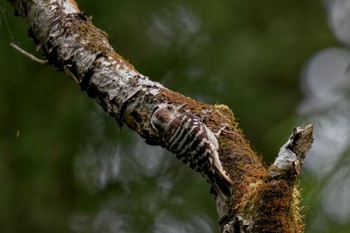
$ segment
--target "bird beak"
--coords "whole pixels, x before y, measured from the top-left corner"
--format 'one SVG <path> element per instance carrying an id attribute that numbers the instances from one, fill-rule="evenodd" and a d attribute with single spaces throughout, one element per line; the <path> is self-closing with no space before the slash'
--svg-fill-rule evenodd
<path id="1" fill-rule="evenodd" d="M 181 111 L 186 105 L 187 107 L 187 103 L 183 103 L 185 104 L 182 104 L 176 107 L 177 112 L 178 111 Z"/>

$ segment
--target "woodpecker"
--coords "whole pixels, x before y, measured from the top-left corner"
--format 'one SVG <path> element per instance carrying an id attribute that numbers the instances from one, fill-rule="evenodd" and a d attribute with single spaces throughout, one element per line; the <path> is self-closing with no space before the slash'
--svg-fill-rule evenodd
<path id="1" fill-rule="evenodd" d="M 231 194 L 226 191 L 231 189 L 233 182 L 223 167 L 219 158 L 218 150 L 219 148 L 218 137 L 225 127 L 221 128 L 217 133 L 213 133 L 198 117 L 190 113 L 181 111 L 187 104 L 176 106 L 172 104 L 161 104 L 156 107 L 151 116 L 151 125 L 160 135 L 165 145 L 165 148 L 174 153 L 177 157 L 191 168 L 200 173 L 207 178 L 208 182 L 216 186 L 222 187 L 223 186 L 217 183 L 222 183 L 223 181 L 218 181 L 217 176 L 221 177 L 224 181 L 229 188 L 224 188 L 227 190 L 220 190 L 227 195 Z"/>

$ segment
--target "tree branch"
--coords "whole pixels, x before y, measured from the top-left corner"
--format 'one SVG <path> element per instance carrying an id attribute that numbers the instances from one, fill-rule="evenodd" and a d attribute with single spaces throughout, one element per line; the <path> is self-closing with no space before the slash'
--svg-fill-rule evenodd
<path id="1" fill-rule="evenodd" d="M 115 52 L 108 42 L 107 34 L 93 25 L 90 18 L 80 11 L 74 0 L 10 0 L 18 15 L 26 19 L 29 26 L 29 32 L 35 43 L 41 47 L 45 58 L 54 66 L 70 77 L 76 80 L 81 89 L 86 91 L 88 96 L 96 100 L 108 114 L 121 124 L 125 123 L 128 127 L 136 132 L 149 143 L 165 147 L 165 143 L 155 129 L 151 126 L 150 119 L 155 108 L 161 104 L 170 103 L 177 105 L 187 103 L 186 110 L 200 119 L 211 131 L 216 132 L 225 124 L 227 133 L 221 135 L 219 139 L 220 148 L 219 155 L 222 165 L 233 181 L 232 196 L 226 201 L 216 196 L 216 202 L 220 218 L 220 226 L 223 232 L 302 232 L 302 224 L 299 216 L 297 191 L 295 183 L 304 158 L 312 143 L 312 127 L 308 126 L 305 130 L 298 129 L 293 133 L 292 137 L 282 149 L 274 164 L 268 170 L 263 164 L 261 160 L 253 151 L 239 128 L 232 112 L 226 105 L 210 105 L 198 102 L 166 88 L 160 84 L 139 73 L 136 69 Z"/>
<path id="2" fill-rule="evenodd" d="M 24 50 L 15 44 L 14 43 L 10 43 L 10 46 L 17 50 L 20 53 L 32 60 L 42 65 L 48 64 L 48 61 L 47 60 L 43 60 L 38 58 Z"/>

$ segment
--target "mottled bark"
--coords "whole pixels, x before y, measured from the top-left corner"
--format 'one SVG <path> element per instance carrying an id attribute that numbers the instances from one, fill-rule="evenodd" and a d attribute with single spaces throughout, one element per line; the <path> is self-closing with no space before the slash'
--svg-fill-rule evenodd
<path id="1" fill-rule="evenodd" d="M 299 129 L 295 130 L 291 138 L 282 148 L 275 163 L 268 168 L 263 165 L 262 159 L 255 154 L 239 128 L 232 112 L 229 108 L 223 105 L 211 105 L 195 101 L 169 89 L 141 74 L 131 65 L 113 50 L 108 41 L 107 34 L 93 25 L 90 18 L 80 11 L 74 0 L 9 0 L 15 9 L 16 13 L 28 22 L 30 35 L 36 44 L 40 46 L 45 57 L 51 65 L 62 71 L 77 82 L 81 89 L 87 92 L 88 96 L 96 100 L 108 114 L 121 124 L 125 124 L 151 144 L 164 146 L 164 143 L 157 132 L 151 127 L 150 120 L 152 112 L 156 106 L 162 103 L 172 103 L 176 105 L 187 103 L 186 110 L 201 118 L 204 124 L 214 132 L 218 131 L 223 125 L 227 125 L 226 130 L 230 132 L 221 135 L 219 139 L 220 147 L 219 154 L 223 166 L 234 182 L 232 197 L 226 203 L 217 197 L 217 207 L 225 214 L 221 214 L 219 223 L 223 232 L 302 232 L 303 228 L 298 208 L 299 202 L 298 191 L 296 186 L 297 180 L 303 160 L 312 143 L 312 125 L 303 130 Z"/>

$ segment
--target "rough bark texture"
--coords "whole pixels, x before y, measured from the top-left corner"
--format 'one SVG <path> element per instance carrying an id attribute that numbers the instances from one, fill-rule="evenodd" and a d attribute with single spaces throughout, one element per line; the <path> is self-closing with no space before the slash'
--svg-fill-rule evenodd
<path id="1" fill-rule="evenodd" d="M 298 191 L 296 186 L 297 180 L 303 160 L 312 143 L 312 126 L 308 126 L 303 130 L 298 128 L 281 150 L 275 163 L 269 168 L 265 167 L 261 159 L 254 152 L 238 127 L 232 111 L 224 105 L 210 105 L 198 102 L 168 89 L 156 82 L 151 81 L 145 76 L 141 74 L 131 65 L 115 52 L 108 42 L 107 34 L 93 25 L 90 18 L 80 11 L 74 0 L 9 0 L 15 9 L 16 13 L 28 22 L 30 35 L 36 44 L 40 46 L 46 59 L 54 66 L 75 80 L 81 88 L 87 92 L 88 96 L 96 100 L 111 117 L 115 118 L 118 123 L 124 123 L 151 144 L 163 146 L 163 142 L 156 131 L 150 126 L 150 119 L 152 112 L 156 106 L 162 103 L 169 103 L 178 104 L 187 103 L 186 110 L 201 118 L 204 124 L 214 132 L 218 131 L 222 125 L 227 125 L 226 130 L 232 133 L 220 135 L 220 156 L 224 169 L 228 172 L 234 183 L 232 196 L 228 202 L 222 202 L 218 197 L 217 204 L 219 209 L 224 210 L 225 214 L 221 216 L 219 223 L 223 232 L 303 232 L 303 226 L 299 213 Z"/>

